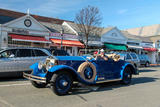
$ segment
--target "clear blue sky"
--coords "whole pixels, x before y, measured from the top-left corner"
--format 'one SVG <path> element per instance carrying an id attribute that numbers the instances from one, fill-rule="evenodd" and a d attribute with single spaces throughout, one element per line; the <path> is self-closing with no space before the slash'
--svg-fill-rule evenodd
<path id="1" fill-rule="evenodd" d="M 120 29 L 134 28 L 137 27 L 155 24 L 160 24 L 160 0 L 0 0 L 0 8 L 2 8 L 14 10 L 22 12 L 26 12 L 28 8 L 30 9 L 30 13 L 45 16 L 57 18 L 74 21 L 75 14 L 82 8 L 87 6 L 88 5 L 95 6 L 99 8 L 101 12 L 103 18 L 102 23 L 102 27 L 112 26 L 116 26 Z"/>

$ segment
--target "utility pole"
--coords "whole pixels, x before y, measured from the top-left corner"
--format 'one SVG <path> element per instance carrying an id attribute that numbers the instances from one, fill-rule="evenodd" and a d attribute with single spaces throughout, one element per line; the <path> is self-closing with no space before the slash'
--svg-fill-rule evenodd
<path id="1" fill-rule="evenodd" d="M 61 31 L 61 51 L 63 48 L 63 40 L 64 28 L 62 26 Z"/>
<path id="2" fill-rule="evenodd" d="M 2 25 L 0 23 L 0 50 L 2 47 Z"/>

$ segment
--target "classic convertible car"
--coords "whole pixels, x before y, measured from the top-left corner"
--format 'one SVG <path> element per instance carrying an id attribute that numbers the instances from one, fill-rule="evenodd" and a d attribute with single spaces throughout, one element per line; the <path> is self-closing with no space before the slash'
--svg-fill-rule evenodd
<path id="1" fill-rule="evenodd" d="M 80 82 L 80 83 L 88 85 L 93 84 L 110 81 L 120 80 L 123 84 L 128 84 L 131 82 L 132 74 L 138 74 L 138 73 L 130 63 L 126 62 L 123 60 L 114 61 L 113 59 L 108 59 L 108 61 L 106 61 L 102 59 L 95 59 L 94 57 L 90 56 L 49 56 L 45 61 L 33 64 L 30 68 L 33 69 L 32 73 L 30 74 L 24 73 L 24 77 L 30 80 L 33 86 L 37 88 L 42 88 L 46 87 L 47 84 L 50 84 L 52 90 L 55 94 L 60 95 L 64 95 L 68 93 L 71 89 L 74 81 Z"/>

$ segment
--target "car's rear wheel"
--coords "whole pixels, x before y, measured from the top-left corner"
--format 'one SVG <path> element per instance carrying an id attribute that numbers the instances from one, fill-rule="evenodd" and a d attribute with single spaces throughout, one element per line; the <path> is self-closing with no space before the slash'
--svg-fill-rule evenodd
<path id="1" fill-rule="evenodd" d="M 123 75 L 122 82 L 121 80 L 122 84 L 123 84 L 127 85 L 131 83 L 132 75 L 131 69 L 128 67 L 127 66 L 124 70 Z"/>
<path id="2" fill-rule="evenodd" d="M 71 75 L 67 72 L 61 71 L 63 72 L 59 71 L 59 73 L 57 73 L 53 74 L 51 81 L 51 88 L 54 93 L 61 96 L 62 95 L 64 95 L 69 94 L 67 93 L 71 90 L 73 83 L 73 79 Z"/>
<path id="3" fill-rule="evenodd" d="M 39 88 L 45 88 L 47 84 L 47 83 L 38 82 L 34 81 L 31 80 L 31 83 L 34 87 Z"/>

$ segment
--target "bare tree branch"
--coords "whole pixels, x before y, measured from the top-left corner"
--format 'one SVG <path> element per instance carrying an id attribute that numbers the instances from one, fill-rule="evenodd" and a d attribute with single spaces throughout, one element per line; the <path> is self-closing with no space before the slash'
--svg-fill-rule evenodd
<path id="1" fill-rule="evenodd" d="M 102 21 L 101 15 L 98 8 L 96 7 L 90 6 L 88 6 L 80 10 L 78 14 L 76 14 L 75 21 L 77 24 L 77 26 L 80 32 L 83 33 L 86 38 L 86 42 L 85 44 L 87 49 L 88 45 L 88 40 L 89 36 L 90 36 L 100 35 L 101 31 L 101 28 L 98 27 L 101 25 L 101 21 Z"/>

